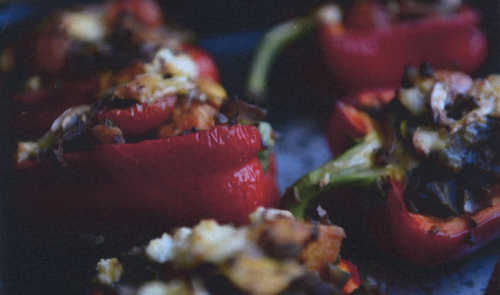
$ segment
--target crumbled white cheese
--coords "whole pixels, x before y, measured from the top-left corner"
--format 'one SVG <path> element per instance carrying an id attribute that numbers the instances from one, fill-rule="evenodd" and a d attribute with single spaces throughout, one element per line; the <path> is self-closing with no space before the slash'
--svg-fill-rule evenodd
<path id="1" fill-rule="evenodd" d="M 337 5 L 333 4 L 329 4 L 324 6 L 319 9 L 317 15 L 320 21 L 327 24 L 342 24 L 343 14 L 341 8 Z"/>
<path id="2" fill-rule="evenodd" d="M 437 82 L 434 86 L 430 98 L 430 103 L 432 111 L 435 117 L 439 118 L 440 122 L 446 124 L 451 123 L 447 116 L 445 107 L 450 102 L 450 97 L 446 88 L 443 83 Z"/>
<path id="3" fill-rule="evenodd" d="M 190 238 L 192 234 L 192 229 L 185 227 L 181 227 L 174 232 L 173 239 L 173 248 L 174 256 L 173 258 L 176 264 L 183 266 L 187 266 L 193 264 L 193 259 L 190 253 Z"/>
<path id="4" fill-rule="evenodd" d="M 111 258 L 109 259 L 102 259 L 98 262 L 97 267 L 97 273 L 98 271 L 97 278 L 101 284 L 111 285 L 119 281 L 123 273 L 123 268 L 118 259 L 116 258 Z"/>
<path id="5" fill-rule="evenodd" d="M 101 40 L 105 37 L 106 33 L 106 27 L 105 23 L 101 14 L 97 12 L 84 11 L 82 12 L 69 12 L 64 14 L 62 20 L 62 24 L 68 34 L 73 38 L 84 41 L 91 42 L 97 42 Z"/>
<path id="6" fill-rule="evenodd" d="M 40 76 L 36 75 L 27 79 L 26 84 L 26 86 L 25 84 L 27 90 L 34 91 L 39 90 L 41 87 L 41 80 Z"/>
<path id="7" fill-rule="evenodd" d="M 413 144 L 418 152 L 428 155 L 430 152 L 444 149 L 446 145 L 446 141 L 445 137 L 440 136 L 439 132 L 425 129 L 419 127 L 415 132 L 413 136 Z"/>
<path id="8" fill-rule="evenodd" d="M 203 283 L 200 279 L 196 279 L 196 278 L 192 280 L 191 283 L 193 290 L 193 295 L 211 295 L 205 287 Z"/>
<path id="9" fill-rule="evenodd" d="M 488 116 L 500 116 L 500 91 L 499 93 L 500 87 L 498 77 L 492 77 L 487 79 L 476 81 L 474 85 L 470 90 L 469 94 L 475 97 L 478 107 L 464 115 L 461 119 L 453 124 L 451 132 L 455 132 L 466 126 L 476 122 L 486 122 Z"/>
<path id="10" fill-rule="evenodd" d="M 196 87 L 195 83 L 187 77 L 183 76 L 178 76 L 166 79 L 164 79 L 161 75 L 154 73 L 147 73 L 136 76 L 134 80 L 117 88 L 114 93 L 118 97 L 133 99 L 138 101 L 141 103 L 146 103 L 150 104 L 169 95 L 184 95 L 195 89 Z"/>
<path id="11" fill-rule="evenodd" d="M 217 264 L 232 256 L 245 248 L 247 241 L 247 233 L 245 227 L 239 230 L 232 226 L 228 225 L 219 225 L 215 220 L 204 220 L 194 227 L 190 241 L 191 252 L 196 261 L 209 262 Z"/>
<path id="12" fill-rule="evenodd" d="M 37 142 L 20 142 L 18 143 L 17 152 L 17 163 L 22 162 L 29 159 L 34 155 L 38 154 L 39 152 L 39 147 Z"/>
<path id="13" fill-rule="evenodd" d="M 417 88 L 412 88 L 408 89 L 400 89 L 399 95 L 399 99 L 402 105 L 406 107 L 412 114 L 417 116 L 425 111 L 425 98 L 422 92 Z"/>
<path id="14" fill-rule="evenodd" d="M 151 259 L 156 262 L 160 263 L 164 263 L 167 261 L 171 260 L 174 254 L 173 250 L 174 246 L 172 238 L 169 234 L 165 233 L 158 239 L 151 240 L 146 248 L 146 255 Z"/>
<path id="15" fill-rule="evenodd" d="M 187 295 L 192 294 L 191 290 L 188 287 L 183 281 L 174 280 L 166 283 L 159 281 L 153 281 L 145 284 L 138 290 L 137 295 Z"/>
<path id="16" fill-rule="evenodd" d="M 278 218 L 276 217 L 288 218 L 293 219 L 294 217 L 292 213 L 290 211 L 277 209 L 270 208 L 258 207 L 249 217 L 251 222 L 254 223 L 258 223 L 264 221 L 272 220 Z"/>
<path id="17" fill-rule="evenodd" d="M 164 74 L 169 74 L 173 76 L 183 76 L 188 77 L 195 80 L 198 76 L 198 66 L 192 59 L 189 55 L 182 53 L 174 54 L 171 49 L 163 48 L 157 52 L 151 64 L 146 65 L 146 70 L 149 72 Z"/>

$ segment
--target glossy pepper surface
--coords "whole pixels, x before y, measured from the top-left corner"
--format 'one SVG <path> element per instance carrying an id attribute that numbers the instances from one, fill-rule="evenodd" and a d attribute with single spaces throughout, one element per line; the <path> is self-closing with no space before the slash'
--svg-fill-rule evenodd
<path id="1" fill-rule="evenodd" d="M 162 219 L 175 224 L 195 222 L 202 218 L 213 218 L 227 222 L 243 223 L 247 221 L 247 216 L 259 206 L 272 206 L 276 204 L 278 195 L 275 179 L 274 161 L 271 157 L 268 171 L 264 171 L 257 156 L 261 146 L 260 134 L 256 127 L 239 125 L 229 126 L 222 125 L 209 130 L 185 135 L 134 143 L 101 145 L 90 151 L 63 154 L 66 169 L 48 161 L 35 162 L 27 161 L 19 163 L 16 170 L 17 195 L 15 201 L 25 214 L 34 220 L 52 220 L 60 221 L 83 218 L 88 222 L 103 220 L 109 223 L 130 221 L 137 217 Z"/>
<path id="2" fill-rule="evenodd" d="M 356 1 L 343 18 L 341 9 L 335 5 L 323 6 L 310 16 L 296 18 L 277 26 L 267 33 L 256 53 L 248 84 L 248 92 L 258 97 L 266 93 L 266 76 L 273 60 L 283 48 L 315 29 L 319 46 L 323 52 L 324 62 L 328 65 L 335 84 L 348 93 L 363 89 L 370 89 L 376 87 L 396 87 L 399 83 L 405 66 L 415 66 L 427 60 L 437 68 L 459 70 L 470 73 L 478 69 L 487 56 L 487 41 L 484 34 L 479 29 L 480 16 L 476 11 L 466 6 L 462 6 L 451 12 L 444 13 L 436 12 L 414 18 L 399 20 L 391 20 L 388 9 L 375 1 Z"/>
<path id="3" fill-rule="evenodd" d="M 337 103 L 328 123 L 327 132 L 328 141 L 333 153 L 337 158 L 305 176 L 290 188 L 283 202 L 283 206 L 299 216 L 305 216 L 307 208 L 319 193 L 329 189 L 334 189 L 325 201 L 332 200 L 331 206 L 344 209 L 334 211 L 353 216 L 346 222 L 355 223 L 362 220 L 361 228 L 369 225 L 371 234 L 381 248 L 417 265 L 432 265 L 452 261 L 474 251 L 495 239 L 500 238 L 500 205 L 497 194 L 498 189 L 496 184 L 489 188 L 489 193 L 493 195 L 493 200 L 490 206 L 474 212 L 443 218 L 415 212 L 410 210 L 404 196 L 408 187 L 406 180 L 397 173 L 387 172 L 372 166 L 369 162 L 375 160 L 374 152 L 382 148 L 383 143 L 377 134 L 381 128 L 370 114 L 376 116 L 393 101 L 396 91 L 388 88 L 362 91 Z M 370 201 L 364 198 L 372 198 L 377 192 L 371 191 L 368 196 L 363 188 L 377 186 L 385 190 L 384 197 L 367 208 L 359 204 Z M 450 80 L 459 81 L 463 76 L 449 74 Z"/>
<path id="4" fill-rule="evenodd" d="M 106 96 L 98 98 L 94 104 L 76 106 L 68 109 L 58 116 L 46 133 L 38 141 L 19 141 L 16 159 L 14 201 L 19 212 L 30 221 L 41 220 L 49 223 L 79 221 L 80 226 L 101 224 L 121 226 L 141 221 L 168 226 L 193 223 L 205 218 L 213 218 L 224 222 L 245 223 L 250 213 L 259 206 L 271 207 L 276 204 L 278 194 L 275 181 L 274 161 L 271 149 L 275 141 L 271 125 L 261 121 L 266 111 L 236 99 L 229 99 L 224 88 L 215 81 L 198 76 L 195 62 L 188 54 L 161 47 L 151 62 L 133 70 L 123 83 L 108 90 Z M 120 80 L 120 74 L 111 78 Z"/>

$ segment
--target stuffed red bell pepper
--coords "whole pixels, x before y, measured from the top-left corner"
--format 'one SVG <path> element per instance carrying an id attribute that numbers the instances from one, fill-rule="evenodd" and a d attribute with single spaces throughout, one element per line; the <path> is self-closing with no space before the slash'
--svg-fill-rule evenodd
<path id="1" fill-rule="evenodd" d="M 306 175 L 290 188 L 283 204 L 299 217 L 304 217 L 310 204 L 319 200 L 336 213 L 344 213 L 346 221 L 351 224 L 358 222 L 362 228 L 370 227 L 371 233 L 382 248 L 411 262 L 424 265 L 441 263 L 456 259 L 475 250 L 500 236 L 500 184 L 498 145 L 500 125 L 500 76 L 492 75 L 484 79 L 473 80 L 465 74 L 457 72 L 433 72 L 427 64 L 423 64 L 419 71 L 410 68 L 406 71 L 401 88 L 396 91 L 395 98 L 390 90 L 363 93 L 349 100 L 337 103 L 336 109 L 331 118 L 328 133 L 330 144 L 338 157 L 317 170 Z M 331 193 L 319 197 L 321 192 L 334 189 Z"/>
<path id="2" fill-rule="evenodd" d="M 294 41 L 305 36 L 314 29 L 317 33 L 317 39 L 323 53 L 324 62 L 329 68 L 335 84 L 338 88 L 348 92 L 376 87 L 397 87 L 405 65 L 418 66 L 421 62 L 428 61 L 438 68 L 460 70 L 469 73 L 476 71 L 487 56 L 487 42 L 485 36 L 479 29 L 480 18 L 477 12 L 458 1 L 441 0 L 427 1 L 414 1 L 408 0 L 394 1 L 359 0 L 343 6 L 333 4 L 324 6 L 308 16 L 296 18 L 277 26 L 267 33 L 256 52 L 248 83 L 248 90 L 255 98 L 265 94 L 268 72 L 273 61 L 280 51 Z"/>
<path id="3" fill-rule="evenodd" d="M 203 220 L 192 228 L 184 227 L 178 229 L 171 234 L 165 233 L 160 237 L 152 240 L 145 246 L 117 258 L 101 259 L 98 263 L 94 295 L 120 295 L 128 291 L 137 294 L 236 294 L 263 295 L 296 294 L 327 294 L 331 295 L 352 294 L 382 294 L 377 286 L 368 281 L 361 282 L 356 266 L 340 257 L 340 248 L 345 234 L 342 228 L 334 225 L 326 225 L 296 220 L 288 211 L 260 208 L 251 217 L 252 223 L 246 226 L 236 227 L 229 225 L 222 225 L 212 220 Z"/>
<path id="4" fill-rule="evenodd" d="M 95 94 L 112 86 L 117 82 L 109 78 L 132 64 L 139 65 L 150 61 L 158 48 L 169 48 L 175 51 L 184 51 L 194 59 L 199 76 L 218 80 L 218 72 L 212 59 L 203 50 L 188 44 L 191 38 L 190 34 L 166 25 L 159 6 L 152 0 L 124 0 L 122 1 L 110 1 L 101 5 L 89 5 L 76 9 L 59 11 L 50 15 L 34 30 L 24 35 L 20 41 L 4 50 L 1 55 L 1 75 L 3 91 L 12 99 L 15 112 L 13 127 L 19 137 L 27 138 L 42 135 L 60 113 L 71 106 L 94 102 Z"/>
<path id="5" fill-rule="evenodd" d="M 258 206 L 276 206 L 277 194 L 274 161 L 271 151 L 274 141 L 271 126 L 260 120 L 264 114 L 263 110 L 234 99 L 227 99 L 225 91 L 215 80 L 197 77 L 195 62 L 186 53 L 160 49 L 151 63 L 143 64 L 139 73 L 106 92 L 94 105 L 82 105 L 68 109 L 56 119 L 47 133 L 36 142 L 20 142 L 18 146 L 14 201 L 19 214 L 29 217 L 29 221 L 68 221 L 80 219 L 90 223 L 95 220 L 119 224 L 126 220 L 129 224 L 135 218 L 160 218 L 173 224 L 195 222 L 202 218 L 215 218 L 220 221 L 240 223 L 247 221 L 247 216 Z"/>

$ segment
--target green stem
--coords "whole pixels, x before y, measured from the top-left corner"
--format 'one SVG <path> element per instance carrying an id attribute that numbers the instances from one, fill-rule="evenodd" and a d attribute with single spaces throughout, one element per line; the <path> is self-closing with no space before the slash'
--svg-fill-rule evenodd
<path id="1" fill-rule="evenodd" d="M 292 186 L 287 191 L 284 197 L 283 201 L 287 209 L 291 211 L 297 218 L 304 219 L 308 208 L 322 193 L 335 187 L 348 185 L 357 186 L 370 186 L 376 183 L 383 176 L 388 172 L 385 168 L 379 168 L 374 166 L 374 154 L 381 146 L 381 140 L 376 133 L 370 133 L 358 144 L 347 151 L 338 158 L 327 163 L 321 167 L 307 174 L 301 178 Z"/>
<path id="2" fill-rule="evenodd" d="M 253 59 L 247 84 L 247 91 L 253 100 L 262 100 L 265 96 L 267 88 L 267 78 L 272 64 L 282 49 L 297 40 L 307 35 L 315 26 L 316 22 L 314 17 L 310 16 L 296 18 L 276 26 L 267 32 L 256 51 L 255 55 Z"/>
<path id="3" fill-rule="evenodd" d="M 48 131 L 44 136 L 40 138 L 37 142 L 38 149 L 42 152 L 44 152 L 48 150 L 53 147 L 56 143 L 58 139 L 58 135 L 55 133 L 51 131 Z"/>

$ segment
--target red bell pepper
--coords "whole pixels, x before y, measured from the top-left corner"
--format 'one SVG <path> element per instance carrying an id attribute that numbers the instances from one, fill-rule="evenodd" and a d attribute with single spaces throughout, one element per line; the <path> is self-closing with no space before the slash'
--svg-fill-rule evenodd
<path id="1" fill-rule="evenodd" d="M 323 52 L 324 61 L 329 67 L 334 82 L 339 88 L 351 93 L 357 90 L 379 87 L 397 87 L 405 66 L 411 65 L 415 66 L 427 60 L 437 68 L 460 70 L 470 73 L 478 69 L 487 56 L 487 42 L 485 36 L 479 29 L 480 14 L 465 5 L 449 13 L 434 12 L 423 15 L 416 19 L 399 20 L 397 15 L 391 17 L 388 8 L 381 5 L 376 1 L 357 1 L 343 18 L 340 8 L 334 5 L 324 6 L 310 16 L 296 18 L 277 26 L 266 34 L 256 53 L 248 81 L 248 92 L 256 97 L 264 95 L 266 90 L 267 75 L 274 59 L 284 47 L 315 29 L 317 33 L 318 44 Z"/>
<path id="2" fill-rule="evenodd" d="M 21 42 L 20 50 L 11 56 L 14 66 L 10 71 L 26 71 L 30 74 L 27 78 L 38 77 L 32 90 L 12 90 L 8 91 L 14 103 L 15 113 L 12 124 L 13 128 L 20 137 L 28 137 L 39 136 L 61 112 L 70 107 L 76 105 L 93 103 L 96 97 L 94 94 L 101 90 L 110 71 L 114 73 L 128 67 L 133 67 L 138 60 L 146 60 L 139 56 L 132 56 L 126 61 L 115 62 L 113 58 L 127 53 L 130 48 L 123 49 L 124 52 L 113 52 L 111 56 L 106 56 L 89 61 L 94 65 L 85 64 L 92 69 L 88 72 L 77 65 L 72 65 L 75 59 L 72 55 L 76 54 L 78 59 L 78 52 L 74 53 L 75 48 L 81 47 L 81 42 L 74 37 L 60 33 L 55 33 L 50 23 L 32 37 L 36 40 L 31 47 Z M 138 28 L 138 34 L 145 34 L 138 39 L 149 46 L 167 44 L 169 39 L 177 38 L 177 34 L 168 34 L 162 33 L 164 22 L 160 7 L 153 1 L 149 0 L 145 1 L 127 0 L 128 1 L 111 1 L 102 7 L 105 12 L 107 28 L 112 31 L 119 31 L 123 25 L 118 22 L 120 16 L 129 15 L 137 22 L 134 26 Z M 188 43 L 180 43 L 188 40 L 171 41 L 173 46 L 189 55 L 197 65 L 199 78 L 208 78 L 218 82 L 218 71 L 214 61 L 204 50 Z M 36 52 L 32 60 L 25 57 L 33 55 L 32 51 Z M 118 44 L 117 51 L 121 50 Z M 106 66 L 106 62 L 112 64 Z M 13 85 L 4 85 L 10 87 Z"/>
<path id="3" fill-rule="evenodd" d="M 334 155 L 339 155 L 336 159 L 302 178 L 290 188 L 281 205 L 303 218 L 309 205 L 325 190 L 338 188 L 324 201 L 339 209 L 334 212 L 346 216 L 338 217 L 347 221 L 351 226 L 365 228 L 368 224 L 378 245 L 385 250 L 415 264 L 428 265 L 444 263 L 461 257 L 500 237 L 500 202 L 496 193 L 499 189 L 494 185 L 488 188 L 492 200 L 490 205 L 477 211 L 446 217 L 439 217 L 410 210 L 404 196 L 409 185 L 407 176 L 393 168 L 388 170 L 374 164 L 376 151 L 383 150 L 384 141 L 380 136 L 387 136 L 383 123 L 375 121 L 369 113 L 379 114 L 392 103 L 395 93 L 394 89 L 379 89 L 371 91 L 363 91 L 337 104 L 328 124 L 328 139 Z M 367 187 L 376 187 L 377 183 L 382 185 L 386 197 L 367 209 L 360 204 L 370 202 L 365 198 L 374 198 L 375 193 L 366 193 L 358 188 Z M 443 73 L 441 77 L 453 77 L 448 82 L 459 86 L 465 75 Z M 349 149 L 350 146 L 365 137 L 362 142 Z M 487 85 L 477 81 L 477 85 Z M 402 149 L 399 145 L 394 149 Z"/>
<path id="4" fill-rule="evenodd" d="M 199 77 L 211 79 L 215 81 L 219 81 L 219 73 L 216 65 L 213 59 L 207 52 L 200 48 L 189 44 L 184 44 L 181 49 L 188 54 L 194 61 L 197 65 L 198 69 Z"/>
<path id="5" fill-rule="evenodd" d="M 171 117 L 175 104 L 177 100 L 175 96 L 171 96 L 164 99 L 159 100 L 151 104 L 138 104 L 125 109 L 114 109 L 102 112 L 97 115 L 99 121 L 103 121 L 106 119 L 110 120 L 126 134 L 133 135 L 140 135 L 166 121 Z"/>
<path id="6" fill-rule="evenodd" d="M 275 181 L 275 167 L 271 148 L 274 143 L 272 128 L 261 120 L 266 112 L 237 100 L 229 100 L 224 89 L 214 80 L 196 77 L 195 66 L 186 55 L 175 55 L 171 50 L 162 48 L 157 52 L 151 62 L 126 73 L 124 82 L 106 91 L 107 95 L 98 99 L 95 92 L 92 96 L 97 101 L 92 105 L 76 106 L 68 109 L 58 116 L 44 136 L 38 140 L 19 143 L 15 173 L 15 203 L 20 213 L 32 223 L 55 224 L 78 219 L 77 225 L 94 227 L 97 220 L 102 224 L 119 226 L 149 219 L 159 224 L 165 220 L 169 225 L 192 223 L 204 218 L 214 218 L 224 222 L 245 223 L 249 214 L 259 206 L 276 206 L 278 193 Z M 109 79 L 119 80 L 124 77 L 119 74 Z"/>
<path id="7" fill-rule="evenodd" d="M 48 161 L 25 161 L 18 164 L 15 173 L 15 200 L 19 213 L 35 223 L 67 222 L 83 219 L 83 226 L 93 226 L 95 221 L 110 224 L 126 224 L 138 219 L 164 220 L 172 224 L 196 222 L 202 218 L 214 218 L 225 222 L 246 223 L 249 215 L 259 206 L 276 206 L 278 193 L 275 181 L 274 158 L 270 158 L 269 168 L 265 173 L 257 155 L 261 148 L 261 137 L 256 127 L 237 125 L 232 126 L 220 125 L 210 130 L 162 139 L 148 140 L 136 143 L 100 145 L 89 151 L 65 153 L 63 157 L 68 173 L 55 163 Z"/>
<path id="8" fill-rule="evenodd" d="M 350 294 L 354 292 L 355 290 L 359 288 L 362 282 L 356 265 L 355 265 L 349 261 L 342 258 L 339 264 L 339 267 L 345 271 L 347 271 L 351 276 L 344 286 L 342 290 L 343 294 Z"/>

